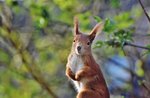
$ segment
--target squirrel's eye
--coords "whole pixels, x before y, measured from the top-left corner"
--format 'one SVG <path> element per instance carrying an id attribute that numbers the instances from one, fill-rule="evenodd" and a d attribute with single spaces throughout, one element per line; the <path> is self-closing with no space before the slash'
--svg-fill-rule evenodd
<path id="1" fill-rule="evenodd" d="M 75 40 L 72 41 L 75 42 Z"/>
<path id="2" fill-rule="evenodd" d="M 90 45 L 90 42 L 88 42 L 87 45 Z"/>

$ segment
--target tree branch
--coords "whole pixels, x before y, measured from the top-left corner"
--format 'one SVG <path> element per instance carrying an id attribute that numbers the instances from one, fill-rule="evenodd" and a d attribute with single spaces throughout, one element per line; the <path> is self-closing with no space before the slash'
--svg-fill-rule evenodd
<path id="1" fill-rule="evenodd" d="M 25 64 L 26 67 L 31 74 L 35 81 L 36 80 L 44 89 L 47 90 L 47 91 L 53 98 L 58 98 L 57 95 L 50 89 L 50 87 L 48 86 L 47 82 L 42 78 L 42 76 L 41 76 L 41 72 L 39 72 L 38 70 L 36 70 L 34 68 L 31 67 L 36 66 L 36 64 L 35 63 L 34 60 L 32 60 L 31 64 L 28 64 L 28 61 L 26 60 L 26 58 L 24 58 L 24 54 L 22 53 L 22 51 L 20 51 L 22 61 Z M 37 71 L 35 72 L 35 71 Z M 36 73 L 36 72 L 38 72 Z M 33 59 L 33 58 L 32 58 Z M 38 74 L 37 74 L 38 73 Z M 39 74 L 40 73 L 40 74 Z"/>
<path id="2" fill-rule="evenodd" d="M 125 41 L 123 44 L 123 46 L 130 46 L 143 49 L 148 50 L 150 51 L 150 48 L 145 46 L 142 46 L 131 43 Z M 114 40 L 111 40 L 107 41 L 107 44 L 114 47 L 121 47 L 122 46 L 120 42 Z"/>
<path id="3" fill-rule="evenodd" d="M 53 98 L 58 98 L 56 94 L 52 91 L 48 84 L 41 75 L 41 72 L 37 70 L 36 65 L 32 57 L 33 56 L 30 56 L 32 60 L 33 61 L 29 63 L 27 59 L 26 61 L 26 58 L 24 58 L 23 50 L 22 49 L 20 50 L 18 49 L 16 44 L 10 39 L 9 39 L 11 43 L 13 43 L 14 48 L 16 48 L 16 49 L 21 55 L 22 62 L 26 65 L 25 66 L 28 70 L 36 82 L 48 92 L 52 97 Z"/>
<path id="4" fill-rule="evenodd" d="M 142 81 L 142 85 L 150 94 L 150 85 L 146 82 L 148 81 L 143 80 L 145 81 Z"/>
<path id="5" fill-rule="evenodd" d="M 150 48 L 138 45 L 127 42 L 126 43 L 125 41 L 124 46 L 130 46 L 143 49 L 148 50 L 150 51 Z"/>
<path id="6" fill-rule="evenodd" d="M 138 0 L 145 14 L 149 21 L 150 23 L 150 18 L 144 7 L 144 6 L 141 1 L 142 0 Z"/>
<path id="7" fill-rule="evenodd" d="M 28 61 L 24 56 L 23 52 L 26 51 L 27 51 L 26 53 L 27 53 L 29 52 L 26 50 L 28 49 L 22 49 L 18 48 L 17 44 L 9 37 L 7 39 L 9 40 L 12 45 L 16 50 L 17 51 L 20 53 L 22 61 L 25 65 L 25 66 L 31 74 L 33 78 L 39 85 L 45 89 L 48 93 L 49 94 L 53 97 L 51 98 L 58 98 L 56 94 L 52 91 L 48 84 L 44 79 L 41 74 L 41 72 L 35 67 L 37 67 L 35 61 L 34 61 L 32 56 L 30 55 L 29 54 L 30 58 L 31 56 L 32 62 L 28 62 Z M 6 29 L 9 35 L 10 34 L 12 33 L 12 29 L 9 27 L 6 28 Z"/>

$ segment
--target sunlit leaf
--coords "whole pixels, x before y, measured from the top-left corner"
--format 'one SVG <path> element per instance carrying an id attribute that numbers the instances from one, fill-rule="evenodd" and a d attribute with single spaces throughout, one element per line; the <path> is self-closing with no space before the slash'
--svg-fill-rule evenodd
<path id="1" fill-rule="evenodd" d="M 97 22 L 101 22 L 103 20 L 98 16 L 94 16 L 94 18 Z"/>
<path id="2" fill-rule="evenodd" d="M 111 33 L 115 30 L 116 26 L 115 22 L 110 19 L 107 18 L 105 21 L 103 32 L 104 31 L 108 33 Z"/>

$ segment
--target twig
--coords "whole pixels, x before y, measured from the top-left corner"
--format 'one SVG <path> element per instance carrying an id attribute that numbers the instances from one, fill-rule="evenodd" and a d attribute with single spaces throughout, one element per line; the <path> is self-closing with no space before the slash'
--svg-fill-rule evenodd
<path id="1" fill-rule="evenodd" d="M 150 94 L 150 86 L 145 80 L 143 82 L 142 80 L 142 85 Z"/>
<path id="2" fill-rule="evenodd" d="M 150 51 L 150 48 L 145 46 L 142 46 L 131 43 L 125 41 L 123 45 L 124 46 L 130 46 L 143 49 L 148 50 Z M 123 46 L 119 44 L 121 43 L 114 40 L 110 40 L 106 42 L 108 43 L 106 44 L 116 47 L 120 47 Z"/>
<path id="3" fill-rule="evenodd" d="M 148 50 L 150 50 L 150 48 L 138 45 L 126 42 L 125 41 L 124 46 L 130 46 L 140 48 Z"/>
<path id="4" fill-rule="evenodd" d="M 150 18 L 144 7 L 144 6 L 141 1 L 142 0 L 138 0 L 145 14 L 149 21 L 150 23 Z"/>

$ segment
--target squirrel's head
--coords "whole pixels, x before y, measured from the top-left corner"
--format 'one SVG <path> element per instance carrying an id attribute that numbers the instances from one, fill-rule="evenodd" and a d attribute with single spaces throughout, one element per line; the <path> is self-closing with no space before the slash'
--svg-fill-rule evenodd
<path id="1" fill-rule="evenodd" d="M 84 34 L 79 31 L 78 19 L 75 17 L 74 20 L 74 32 L 73 30 L 74 34 L 74 37 L 73 44 L 72 48 L 74 52 L 78 55 L 87 55 L 91 53 L 91 45 L 96 35 L 96 34 L 99 30 L 100 33 L 103 27 L 103 24 L 102 23 L 98 23 L 92 30 L 89 35 Z"/>

